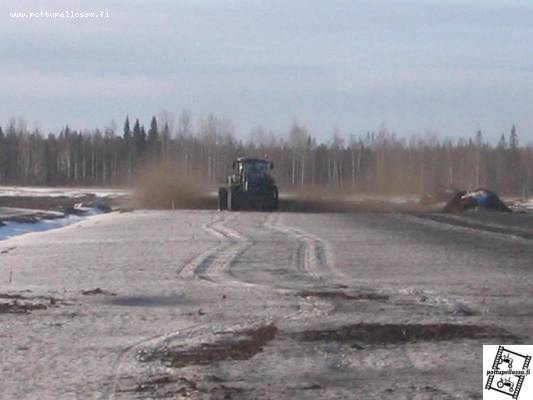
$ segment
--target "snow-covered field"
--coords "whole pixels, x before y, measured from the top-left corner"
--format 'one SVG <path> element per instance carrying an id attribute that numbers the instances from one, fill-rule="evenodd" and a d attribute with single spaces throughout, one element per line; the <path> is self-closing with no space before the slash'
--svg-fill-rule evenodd
<path id="1" fill-rule="evenodd" d="M 0 332 L 2 396 L 7 399 L 130 399 L 135 398 L 260 399 L 481 399 L 482 344 L 532 342 L 533 302 L 531 298 L 533 249 L 530 239 L 419 218 L 412 215 L 360 213 L 355 214 L 239 213 L 184 211 L 141 211 L 98 215 L 59 229 L 23 235 L 0 241 Z"/>

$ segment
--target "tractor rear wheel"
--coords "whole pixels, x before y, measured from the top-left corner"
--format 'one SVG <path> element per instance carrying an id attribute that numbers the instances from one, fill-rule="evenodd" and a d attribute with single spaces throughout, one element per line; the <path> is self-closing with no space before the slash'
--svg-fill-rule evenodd
<path id="1" fill-rule="evenodd" d="M 223 187 L 219 187 L 218 198 L 218 202 L 219 210 L 223 211 L 228 209 L 228 192 L 227 188 Z"/>
<path id="2" fill-rule="evenodd" d="M 279 206 L 279 202 L 278 198 L 275 198 L 273 202 L 273 204 L 271 210 L 272 211 L 277 211 Z"/>
<path id="3" fill-rule="evenodd" d="M 276 188 L 272 191 L 271 195 L 270 204 L 270 211 L 276 211 L 278 210 L 279 202 L 279 196 L 277 188 Z"/>

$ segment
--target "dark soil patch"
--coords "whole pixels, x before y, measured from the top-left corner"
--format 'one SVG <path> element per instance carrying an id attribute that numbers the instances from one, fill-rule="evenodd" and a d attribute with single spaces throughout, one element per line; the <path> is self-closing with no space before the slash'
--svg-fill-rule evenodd
<path id="1" fill-rule="evenodd" d="M 82 290 L 82 295 L 87 295 L 85 296 L 94 295 L 99 295 L 99 294 L 103 295 L 107 295 L 116 296 L 116 294 L 102 289 L 100 288 L 94 288 L 96 289 L 88 290 Z"/>
<path id="2" fill-rule="evenodd" d="M 181 377 L 169 375 L 162 375 L 153 377 L 133 387 L 119 390 L 119 392 L 126 393 L 135 393 L 135 398 L 144 398 L 148 399 L 165 398 L 188 398 L 200 394 L 207 396 L 213 399 L 232 399 L 234 395 L 241 394 L 246 390 L 239 387 L 230 386 L 220 382 L 226 382 L 220 378 L 215 385 L 208 383 L 201 387 L 195 381 Z"/>
<path id="3" fill-rule="evenodd" d="M 32 311 L 37 310 L 42 310 L 47 309 L 47 306 L 43 304 L 22 304 L 15 301 L 11 303 L 0 303 L 0 314 L 26 314 Z"/>
<path id="4" fill-rule="evenodd" d="M 165 398 L 188 397 L 195 392 L 200 392 L 195 382 L 179 377 L 167 375 L 150 377 L 149 379 L 133 387 L 119 390 L 119 392 L 126 393 L 136 393 L 135 398 L 145 398 L 149 399 L 160 398 Z"/>
<path id="5" fill-rule="evenodd" d="M 112 293 L 113 298 L 107 300 L 106 303 L 111 305 L 131 307 L 174 307 L 194 304 L 192 301 L 181 294 L 162 296 L 155 295 L 155 296 L 146 295 L 130 296 L 117 296 Z"/>
<path id="6" fill-rule="evenodd" d="M 207 365 L 215 362 L 229 360 L 248 360 L 258 353 L 262 351 L 263 347 L 275 337 L 278 331 L 277 327 L 273 325 L 268 325 L 257 328 L 240 331 L 222 333 L 228 338 L 211 343 L 204 343 L 198 346 L 191 348 L 169 348 L 153 352 L 141 351 L 138 356 L 140 361 L 160 361 L 169 367 L 180 368 L 190 365 Z"/>
<path id="7" fill-rule="evenodd" d="M 15 248 L 17 247 L 10 247 L 6 249 L 0 251 L 0 255 L 3 254 L 7 254 L 13 250 L 17 249 Z M 0 220 L 0 227 L 4 225 L 6 224 L 3 224 Z"/>
<path id="8" fill-rule="evenodd" d="M 192 391 L 198 391 L 196 383 L 187 379 L 167 376 L 155 378 L 147 382 L 142 383 L 138 385 L 135 391 L 138 392 L 157 392 L 164 386 L 164 390 L 166 394 L 172 394 L 185 396 L 189 395 Z M 170 389 L 169 385 L 174 386 Z"/>
<path id="9" fill-rule="evenodd" d="M 332 341 L 344 343 L 355 343 L 375 345 L 398 344 L 412 342 L 435 341 L 445 341 L 459 339 L 483 339 L 492 338 L 517 340 L 518 338 L 504 330 L 495 326 L 462 325 L 454 324 L 382 324 L 364 323 L 343 326 L 335 329 L 319 330 L 312 330 L 291 334 L 294 338 L 304 341 Z"/>
<path id="10" fill-rule="evenodd" d="M 306 386 L 299 389 L 301 390 L 316 390 L 323 389 L 321 388 L 323 387 L 318 384 L 313 384 L 309 386 Z"/>
<path id="11" fill-rule="evenodd" d="M 373 293 L 361 293 L 349 294 L 344 292 L 336 291 L 303 291 L 297 294 L 301 297 L 314 297 L 335 299 L 346 300 L 363 300 L 384 301 L 388 300 L 390 296 Z"/>
<path id="12" fill-rule="evenodd" d="M 31 296 L 31 297 L 18 294 L 0 293 L 0 300 L 13 300 L 6 303 L 0 303 L 0 314 L 3 313 L 19 314 L 28 313 L 34 310 L 44 310 L 51 306 L 66 305 L 70 305 L 64 300 L 46 296 Z"/>
<path id="13" fill-rule="evenodd" d="M 9 299 L 26 300 L 30 298 L 23 296 L 19 294 L 4 294 L 0 293 L 0 299 Z"/>

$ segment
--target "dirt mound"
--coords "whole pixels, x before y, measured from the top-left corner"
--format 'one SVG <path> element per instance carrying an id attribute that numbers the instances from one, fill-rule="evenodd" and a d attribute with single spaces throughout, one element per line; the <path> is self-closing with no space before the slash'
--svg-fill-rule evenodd
<path id="1" fill-rule="evenodd" d="M 465 325 L 453 324 L 385 324 L 364 323 L 342 326 L 336 329 L 318 330 L 310 330 L 296 333 L 291 336 L 302 341 L 333 341 L 337 342 L 375 345 L 398 344 L 411 342 L 434 341 L 446 341 L 458 339 L 484 339 L 488 338 L 511 339 L 519 339 L 499 327 L 491 326 Z"/>
<path id="2" fill-rule="evenodd" d="M 181 368 L 190 365 L 207 365 L 215 362 L 227 360 L 246 360 L 251 358 L 258 353 L 262 351 L 262 348 L 276 336 L 278 329 L 273 325 L 267 325 L 252 329 L 233 332 L 225 332 L 220 334 L 224 337 L 213 343 L 203 343 L 198 346 L 190 348 L 177 347 L 151 352 L 145 350 L 138 353 L 138 359 L 145 362 L 154 361 L 161 361 L 167 366 L 177 368 Z"/>
<path id="3" fill-rule="evenodd" d="M 217 209 L 217 202 L 215 197 L 209 196 L 209 191 L 207 187 L 202 184 L 202 180 L 180 175 L 174 170 L 162 168 L 149 168 L 137 176 L 134 183 L 134 195 L 140 207 L 158 209 Z"/>

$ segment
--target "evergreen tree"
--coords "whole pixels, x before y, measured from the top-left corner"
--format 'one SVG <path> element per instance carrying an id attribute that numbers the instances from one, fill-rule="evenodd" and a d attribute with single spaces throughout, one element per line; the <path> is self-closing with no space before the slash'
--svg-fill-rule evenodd
<path id="1" fill-rule="evenodd" d="M 138 159 L 142 159 L 145 149 L 146 134 L 144 128 L 140 123 L 138 119 L 136 119 L 136 120 L 133 131 L 133 137 L 135 145 L 136 158 Z"/>
<path id="2" fill-rule="evenodd" d="M 157 122 L 155 116 L 153 116 L 151 121 L 150 128 L 148 132 L 148 142 L 152 145 L 153 145 L 159 141 L 159 136 Z"/>
<path id="3" fill-rule="evenodd" d="M 159 161 L 160 155 L 160 144 L 158 128 L 157 123 L 155 116 L 153 116 L 151 121 L 150 126 L 148 133 L 148 137 L 147 142 L 148 140 L 149 156 L 151 161 L 154 162 Z"/>
<path id="4" fill-rule="evenodd" d="M 510 136 L 509 141 L 509 147 L 513 150 L 517 149 L 519 144 L 518 136 L 516 132 L 516 128 L 514 124 L 512 127 Z"/>
<path id="5" fill-rule="evenodd" d="M 141 132 L 140 123 L 138 119 L 137 118 L 134 125 L 133 134 L 134 138 L 136 138 L 140 137 Z"/>
<path id="6" fill-rule="evenodd" d="M 130 127 L 129 118 L 127 115 L 124 125 L 123 132 L 123 138 L 128 142 L 131 138 L 132 135 Z"/>

